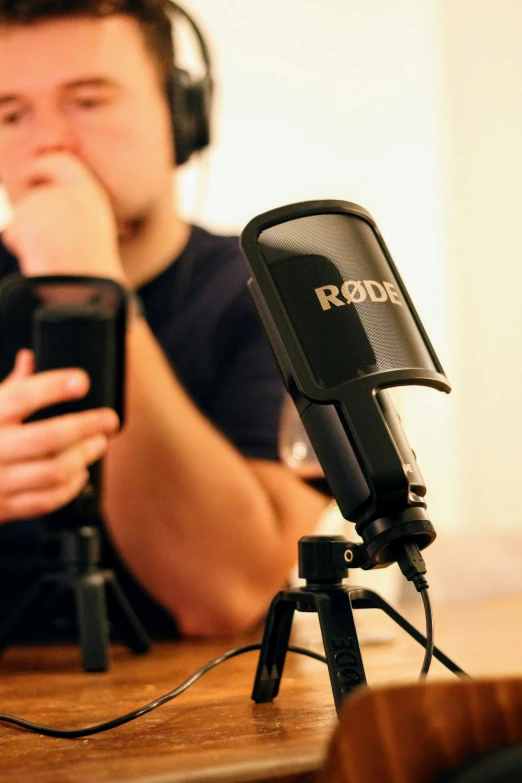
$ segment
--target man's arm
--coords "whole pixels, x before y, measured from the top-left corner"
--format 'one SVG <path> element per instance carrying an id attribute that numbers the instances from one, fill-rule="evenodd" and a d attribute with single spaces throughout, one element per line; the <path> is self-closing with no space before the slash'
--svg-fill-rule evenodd
<path id="1" fill-rule="evenodd" d="M 183 633 L 199 635 L 234 632 L 259 620 L 277 589 L 281 589 L 297 556 L 297 539 L 311 532 L 326 501 L 323 496 L 303 484 L 284 466 L 264 460 L 246 460 L 197 409 L 179 384 L 145 322 L 140 320 L 128 332 L 127 424 L 112 442 L 106 462 L 106 513 L 108 526 L 116 546 L 131 572 L 177 620 Z"/>

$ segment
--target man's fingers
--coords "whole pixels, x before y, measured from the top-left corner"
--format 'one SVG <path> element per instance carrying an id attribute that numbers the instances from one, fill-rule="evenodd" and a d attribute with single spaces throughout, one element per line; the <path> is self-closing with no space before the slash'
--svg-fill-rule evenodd
<path id="1" fill-rule="evenodd" d="M 84 183 L 86 178 L 93 178 L 90 169 L 76 156 L 67 152 L 49 152 L 38 156 L 31 160 L 24 173 L 23 180 L 27 190 L 36 187 L 56 184 L 70 186 Z"/>
<path id="2" fill-rule="evenodd" d="M 0 423 L 10 423 L 21 422 L 39 410 L 58 403 L 83 397 L 87 393 L 89 386 L 89 376 L 81 369 L 70 369 L 38 373 L 26 378 L 15 377 L 0 384 Z"/>
<path id="3" fill-rule="evenodd" d="M 4 380 L 8 382 L 30 376 L 34 370 L 34 353 L 28 349 L 21 349 L 16 356 L 14 366 L 10 373 Z"/>
<path id="4" fill-rule="evenodd" d="M 105 436 L 113 434 L 117 431 L 119 424 L 118 416 L 112 409 L 104 408 L 74 413 L 30 423 L 4 426 L 1 431 L 0 454 L 0 465 L 38 459 L 64 451 L 85 439 L 100 434 Z"/>
<path id="5" fill-rule="evenodd" d="M 13 379 L 19 379 L 28 377 L 34 373 L 35 359 L 33 351 L 26 349 L 20 349 L 17 354 L 12 374 Z"/>
<path id="6" fill-rule="evenodd" d="M 103 435 L 95 435 L 80 442 L 60 453 L 43 459 L 15 463 L 2 470 L 2 496 L 6 499 L 21 493 L 43 490 L 56 490 L 63 486 L 68 486 L 78 474 L 83 474 L 86 467 L 101 458 L 106 452 L 108 445 L 108 438 Z"/>
<path id="7" fill-rule="evenodd" d="M 69 481 L 52 489 L 23 492 L 10 498 L 0 499 L 0 522 L 4 522 L 41 516 L 48 514 L 64 506 L 78 496 L 89 479 L 88 470 L 75 474 Z"/>
<path id="8" fill-rule="evenodd" d="M 114 411 L 107 409 L 100 409 L 60 417 L 30 424 L 20 424 L 3 427 L 0 432 L 0 522 L 48 514 L 66 504 L 79 494 L 88 477 L 87 467 L 105 455 L 108 445 L 108 436 L 118 429 L 118 418 Z"/>
<path id="9" fill-rule="evenodd" d="M 47 152 L 32 159 L 25 169 L 22 176 L 23 188 L 17 200 L 17 205 L 23 199 L 27 198 L 31 192 L 43 187 L 51 187 L 65 188 L 70 191 L 87 186 L 100 192 L 109 204 L 110 199 L 106 187 L 96 172 L 80 157 L 69 152 L 62 151 L 60 152 Z M 9 232 L 11 224 L 7 228 Z"/>

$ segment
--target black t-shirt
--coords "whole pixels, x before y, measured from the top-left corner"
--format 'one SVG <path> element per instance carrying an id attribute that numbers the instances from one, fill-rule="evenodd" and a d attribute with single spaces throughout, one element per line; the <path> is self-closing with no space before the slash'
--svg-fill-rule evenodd
<path id="1" fill-rule="evenodd" d="M 164 271 L 139 289 L 147 321 L 179 380 L 198 408 L 246 457 L 276 460 L 278 427 L 283 393 L 281 380 L 253 307 L 246 285 L 248 273 L 241 257 L 237 238 L 214 235 L 194 225 L 188 243 L 178 258 Z M 17 598 L 42 574 L 49 573 L 61 566 L 50 549 L 44 534 L 47 527 L 44 519 L 18 521 L 0 526 L 0 624 L 15 604 Z M 175 624 L 161 607 L 137 584 L 105 536 L 103 564 L 113 569 L 132 606 L 148 631 L 155 636 L 176 634 Z M 75 620 L 63 620 L 73 614 L 70 595 L 60 597 L 65 603 L 63 607 L 50 605 L 56 598 L 49 589 L 48 605 L 44 604 L 31 622 L 35 627 L 21 626 L 22 637 L 47 635 L 53 615 L 54 624 L 60 633 Z M 19 272 L 16 260 L 0 244 L 0 281 L 7 275 Z"/>

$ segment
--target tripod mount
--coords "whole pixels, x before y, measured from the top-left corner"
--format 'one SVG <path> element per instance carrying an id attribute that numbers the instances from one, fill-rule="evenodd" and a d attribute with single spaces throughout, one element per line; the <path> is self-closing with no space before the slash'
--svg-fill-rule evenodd
<path id="1" fill-rule="evenodd" d="M 77 499 L 49 517 L 49 535 L 58 542 L 59 568 L 41 576 L 23 596 L 0 627 L 0 654 L 6 649 L 17 630 L 24 621 L 29 622 L 40 606 L 49 607 L 68 591 L 73 593 L 81 652 L 82 663 L 85 670 L 91 672 L 107 671 L 109 667 L 109 649 L 110 640 L 108 607 L 122 639 L 133 652 L 144 653 L 150 649 L 150 640 L 119 584 L 113 570 L 101 567 L 101 521 L 98 509 L 98 494 L 90 482 Z M 100 468 L 97 464 L 91 468 L 91 477 Z"/>
<path id="2" fill-rule="evenodd" d="M 318 616 L 336 710 L 340 709 L 343 699 L 358 686 L 367 683 L 352 609 L 376 608 L 383 611 L 423 647 L 427 647 L 427 639 L 397 611 L 374 591 L 360 587 L 346 587 L 341 582 L 348 574 L 348 566 L 357 567 L 365 562 L 363 546 L 349 542 L 343 536 L 306 536 L 299 540 L 299 576 L 306 580 L 306 585 L 300 588 L 283 590 L 274 597 L 268 613 L 252 695 L 256 703 L 271 702 L 278 694 L 288 646 L 294 611 L 317 612 Z M 435 646 L 433 654 L 444 666 L 457 675 L 465 675 L 464 671 Z"/>

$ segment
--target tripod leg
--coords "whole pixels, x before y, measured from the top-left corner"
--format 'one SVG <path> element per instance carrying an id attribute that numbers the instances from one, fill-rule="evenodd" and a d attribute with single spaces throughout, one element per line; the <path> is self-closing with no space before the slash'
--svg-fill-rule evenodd
<path id="1" fill-rule="evenodd" d="M 427 638 L 411 624 L 398 612 L 377 593 L 366 588 L 352 587 L 354 588 L 348 588 L 347 592 L 351 599 L 352 606 L 355 608 L 370 608 L 381 609 L 425 649 L 427 645 Z M 438 648 L 434 647 L 433 656 L 453 673 L 459 676 L 467 676 L 465 672 Z"/>
<path id="2" fill-rule="evenodd" d="M 367 683 L 349 596 L 343 589 L 315 593 L 315 601 L 319 618 L 322 636 L 336 709 L 338 713 L 344 697 L 360 684 Z"/>
<path id="3" fill-rule="evenodd" d="M 107 596 L 109 602 L 110 612 L 114 617 L 116 626 L 120 629 L 123 639 L 129 648 L 137 653 L 143 653 L 148 652 L 151 646 L 151 642 L 149 637 L 131 606 L 124 593 L 112 572 L 106 573 L 106 582 L 108 591 Z"/>
<path id="4" fill-rule="evenodd" d="M 271 604 L 265 626 L 261 650 L 252 693 L 252 698 L 257 704 L 271 701 L 278 695 L 289 640 L 294 611 L 296 603 L 295 599 L 285 597 L 285 592 L 283 591 L 276 595 Z"/>
<path id="5" fill-rule="evenodd" d="M 81 574 L 75 578 L 74 583 L 83 666 L 86 671 L 106 671 L 109 667 L 109 632 L 105 591 L 105 580 L 103 572 Z"/>

